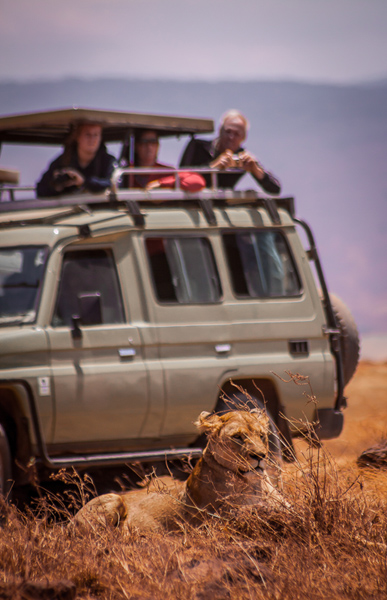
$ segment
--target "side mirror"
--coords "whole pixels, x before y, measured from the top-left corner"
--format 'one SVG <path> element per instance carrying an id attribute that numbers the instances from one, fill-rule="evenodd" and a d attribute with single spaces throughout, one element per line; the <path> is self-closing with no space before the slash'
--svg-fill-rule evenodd
<path id="1" fill-rule="evenodd" d="M 79 316 L 77 315 L 73 315 L 72 317 L 72 321 L 71 334 L 73 339 L 76 340 L 80 340 L 82 337 L 82 331 L 79 326 L 81 320 Z"/>
<path id="2" fill-rule="evenodd" d="M 82 338 L 82 331 L 79 325 L 95 325 L 102 324 L 102 313 L 101 294 L 98 292 L 92 292 L 90 293 L 82 293 L 78 295 L 79 313 L 72 316 L 72 323 L 71 334 L 74 340 L 78 340 Z"/>

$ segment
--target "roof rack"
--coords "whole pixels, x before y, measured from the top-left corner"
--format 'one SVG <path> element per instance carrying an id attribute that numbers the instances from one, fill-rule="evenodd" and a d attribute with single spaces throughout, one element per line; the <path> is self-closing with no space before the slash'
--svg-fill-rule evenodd
<path id="1" fill-rule="evenodd" d="M 127 189 L 119 187 L 119 182 L 123 175 L 152 173 L 152 168 L 139 168 L 118 168 L 113 172 L 111 189 L 101 194 L 94 195 L 82 193 L 48 199 L 14 200 L 14 192 L 22 190 L 33 190 L 33 187 L 1 186 L 0 191 L 9 192 L 9 202 L 0 202 L 0 214 L 23 212 L 23 223 L 29 220 L 25 215 L 25 211 L 32 210 L 44 210 L 69 207 L 92 207 L 125 208 L 131 215 L 136 225 L 142 226 L 145 222 L 145 217 L 141 210 L 141 206 L 151 207 L 153 205 L 157 207 L 162 203 L 165 208 L 180 205 L 187 207 L 194 205 L 200 207 L 209 225 L 216 225 L 216 217 L 214 211 L 214 204 L 226 206 L 245 205 L 261 206 L 266 209 L 273 224 L 281 224 L 278 208 L 284 208 L 293 218 L 295 214 L 294 197 L 275 198 L 267 196 L 263 196 L 254 190 L 235 191 L 231 189 L 217 188 L 217 180 L 218 170 L 207 168 L 165 168 L 162 172 L 175 174 L 175 187 L 171 189 Z M 186 172 L 193 172 L 212 175 L 212 187 L 203 189 L 197 192 L 185 192 L 180 189 L 180 182 L 179 173 Z M 1 227 L 9 226 L 16 223 L 15 219 L 8 223 L 3 220 Z M 31 220 L 37 221 L 36 214 Z M 59 213 L 58 218 L 63 217 L 63 213 Z"/>

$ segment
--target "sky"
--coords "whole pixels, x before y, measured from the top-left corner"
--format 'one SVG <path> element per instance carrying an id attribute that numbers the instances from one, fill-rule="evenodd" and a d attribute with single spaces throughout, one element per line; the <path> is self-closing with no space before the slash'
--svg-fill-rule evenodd
<path id="1" fill-rule="evenodd" d="M 56 79 L 70 76 L 92 78 L 103 76 L 134 78 L 227 80 L 231 79 L 254 80 L 298 80 L 311 82 L 356 83 L 387 78 L 387 0 L 0 0 L 0 81 L 19 81 Z"/>
<path id="2" fill-rule="evenodd" d="M 387 0 L 0 0 L 0 84 L 12 81 L 42 81 L 72 78 L 94 79 L 103 77 L 172 80 L 204 80 L 213 82 L 232 80 L 300 81 L 310 83 L 354 84 L 387 80 Z M 357 272 L 363 256 L 354 255 Z M 354 175 L 352 170 L 348 175 L 350 181 Z M 379 171 L 377 177 L 385 177 Z"/>

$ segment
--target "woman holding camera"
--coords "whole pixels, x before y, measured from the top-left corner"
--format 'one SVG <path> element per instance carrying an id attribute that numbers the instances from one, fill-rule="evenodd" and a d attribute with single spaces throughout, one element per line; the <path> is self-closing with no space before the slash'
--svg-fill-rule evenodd
<path id="1" fill-rule="evenodd" d="M 115 158 L 108 154 L 105 146 L 102 141 L 102 126 L 98 124 L 80 123 L 76 127 L 62 155 L 53 161 L 37 185 L 37 197 L 49 197 L 86 191 L 93 193 L 100 193 L 110 186 L 110 179 L 115 166 Z"/>

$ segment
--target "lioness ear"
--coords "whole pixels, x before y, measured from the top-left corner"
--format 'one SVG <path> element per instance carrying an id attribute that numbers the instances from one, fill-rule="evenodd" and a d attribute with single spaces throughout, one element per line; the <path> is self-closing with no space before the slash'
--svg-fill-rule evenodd
<path id="1" fill-rule="evenodd" d="M 250 414 L 254 415 L 262 424 L 262 422 L 267 426 L 269 423 L 269 419 L 265 410 L 258 408 L 255 408 L 251 409 Z"/>
<path id="2" fill-rule="evenodd" d="M 204 410 L 199 416 L 197 421 L 195 423 L 196 427 L 198 428 L 200 433 L 204 432 L 208 433 L 215 430 L 220 426 L 221 420 L 218 414 L 214 413 L 210 413 Z"/>

